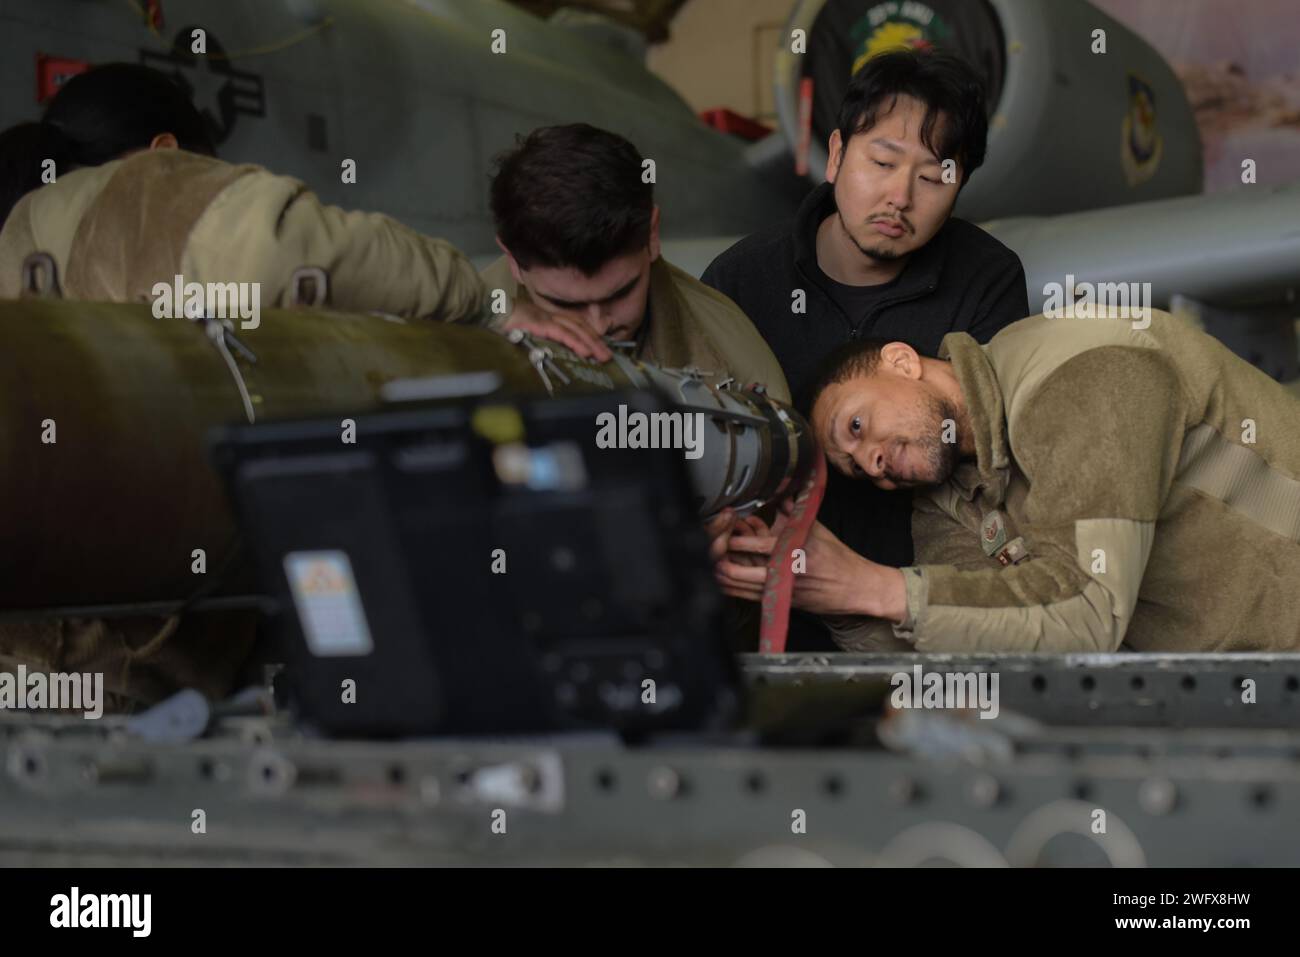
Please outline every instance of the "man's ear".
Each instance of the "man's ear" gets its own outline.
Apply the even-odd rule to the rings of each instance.
[[[920,379],[923,370],[920,356],[914,348],[903,342],[890,342],[881,348],[880,361],[884,370],[896,375],[915,380]]]
[[[513,277],[516,283],[522,284],[522,280],[520,267],[508,248],[504,244],[499,236],[494,236],[495,242],[504,254],[508,262]]]
[[[660,209],[657,205],[653,208],[650,226],[648,248],[651,262],[657,261],[661,254],[661,245],[659,229],[660,223]]]
[[[832,133],[828,141],[828,157],[825,175],[827,182],[834,183],[842,160],[843,144],[840,131],[836,129]]]
[[[166,132],[155,135],[152,139],[149,145],[149,150],[164,149],[179,149],[179,144],[175,136],[171,132]]]

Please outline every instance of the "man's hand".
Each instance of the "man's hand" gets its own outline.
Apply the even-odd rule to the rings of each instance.
[[[906,590],[901,571],[877,564],[855,553],[818,521],[812,527],[804,548],[803,562],[796,562],[796,556],[789,556],[789,567],[794,576],[792,605],[818,615],[866,615],[901,622],[906,618]],[[717,563],[717,577],[725,593],[760,601],[767,574],[767,557],[776,546],[779,529],[766,534],[746,535],[736,532],[727,537],[727,558]],[[759,566],[736,560],[740,557],[761,556]]]
[[[721,512],[706,524],[706,531],[711,538],[710,557],[715,565],[715,577],[722,591],[729,596],[754,601],[760,601],[766,572],[765,568],[770,550],[764,551],[752,546],[739,552],[731,544],[742,538],[748,541],[769,541],[774,545],[785,526],[786,514],[780,514],[771,528],[755,514],[737,520],[731,508]],[[757,583],[736,574],[741,569],[757,573]]]
[[[581,318],[563,313],[547,313],[532,302],[516,301],[513,310],[503,326],[504,330],[519,329],[532,335],[564,345],[580,357],[593,359],[599,362],[609,361],[612,357],[611,351],[599,336],[591,330]]]
[[[853,551],[819,522],[814,522],[804,546],[805,559],[802,565],[805,571],[795,574],[793,605],[816,614],[867,614],[864,599],[872,586],[871,573],[874,564]]]

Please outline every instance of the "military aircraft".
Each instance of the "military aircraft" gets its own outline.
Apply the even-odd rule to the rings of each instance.
[[[781,130],[751,144],[708,127],[644,62],[644,38],[612,20],[563,9],[546,21],[500,0],[129,0],[15,0],[0,10],[8,54],[0,62],[0,122],[32,120],[62,79],[95,62],[132,59],[172,72],[193,90],[226,159],[261,163],[305,180],[328,202],[386,212],[426,232],[448,238],[482,263],[497,255],[485,190],[493,156],[535,126],[583,120],[622,133],[654,161],[668,258],[697,274],[734,238],[790,215],[809,184],[823,178],[826,142],[843,88],[861,59],[890,45],[947,46],[976,64],[991,94],[991,131],[987,162],[962,193],[957,214],[979,222],[1019,253],[1026,267],[1031,308],[1041,309],[1055,286],[1150,282],[1151,306],[1191,312],[1241,353],[1281,380],[1300,377],[1293,321],[1300,278],[1300,187],[1249,185],[1225,194],[1201,197],[1201,141],[1178,76],[1151,46],[1085,0],[886,0],[798,0],[781,37],[774,78]]]
[[[472,255],[494,252],[486,185],[493,156],[536,126],[580,120],[618,130],[657,161],[659,192],[677,233],[684,236],[743,232],[789,210],[798,193],[783,201],[744,160],[744,144],[706,128],[675,92],[617,44],[625,35],[612,29],[608,40],[576,26],[546,22],[499,0],[164,0],[134,10],[128,2],[35,1],[5,4],[0,16],[8,52],[1,67],[0,120],[7,124],[39,117],[40,100],[52,94],[61,78],[98,61],[138,61],[174,74],[190,87],[216,138],[219,155],[231,161],[260,163],[308,182],[327,202],[386,212],[427,233],[448,238]],[[344,161],[355,161],[355,183],[342,181]]]

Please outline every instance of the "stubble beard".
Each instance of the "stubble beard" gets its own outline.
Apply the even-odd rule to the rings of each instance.
[[[949,479],[955,470],[959,458],[958,441],[944,442],[942,438],[945,419],[959,424],[958,413],[949,399],[933,396],[929,396],[926,403],[927,408],[920,418],[924,423],[917,433],[918,437],[911,443],[920,451],[925,462],[922,472],[915,478],[901,479],[890,474],[885,475],[889,480],[900,487],[911,487],[940,485]]]
[[[848,228],[841,213],[837,213],[840,226],[844,234],[862,255],[876,262],[892,262],[898,260],[903,254],[892,249],[886,245],[871,247],[864,246],[852,233]]]

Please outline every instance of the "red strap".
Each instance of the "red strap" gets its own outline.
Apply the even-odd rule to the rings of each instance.
[[[809,173],[809,155],[811,140],[811,128],[813,101],[814,83],[812,77],[803,77],[800,84],[799,97],[799,110],[798,125],[799,137],[795,153],[795,172],[801,178]]]
[[[817,451],[812,473],[796,498],[793,509],[770,557],[767,567],[767,576],[761,602],[760,653],[780,653],[785,652],[794,577],[792,553],[804,545],[814,522],[824,493],[826,478],[826,464],[824,456]]]

